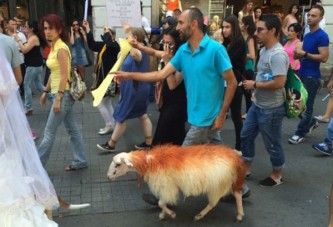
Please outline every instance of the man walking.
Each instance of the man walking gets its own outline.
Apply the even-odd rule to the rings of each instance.
[[[319,126],[319,122],[313,117],[313,106],[317,91],[320,85],[321,74],[320,73],[320,62],[326,62],[328,58],[329,44],[329,38],[327,34],[320,28],[319,23],[323,18],[324,14],[324,10],[322,6],[318,5],[314,5],[308,13],[308,24],[310,28],[310,33],[306,34],[304,38],[303,45],[303,50],[296,49],[294,53],[294,58],[301,59],[301,66],[299,71],[299,75],[308,93],[308,99],[306,105],[306,111],[303,113],[302,118],[298,125],[297,129],[294,135],[288,140],[290,144],[298,144],[304,141],[304,137],[309,133]]]
[[[266,149],[269,154],[273,170],[269,177],[259,182],[260,186],[265,187],[272,187],[282,184],[282,171],[285,161],[284,150],[282,146],[282,121],[285,114],[284,97],[284,87],[289,63],[288,56],[279,42],[278,37],[281,26],[279,19],[273,15],[264,15],[259,20],[257,24],[257,29],[255,34],[259,42],[265,45],[260,53],[260,57],[257,68],[258,72],[255,81],[249,80],[243,81],[244,88],[248,90],[254,89],[253,99],[253,103],[248,111],[241,133],[242,146],[242,155],[248,169],[247,176],[249,176],[251,165],[255,155],[255,139],[260,131]]]
[[[2,46],[4,50],[4,53],[13,70],[14,75],[19,86],[20,85],[22,84],[22,74],[20,65],[23,63],[18,49],[17,47],[17,43],[10,37],[6,35],[0,33],[0,43],[2,43]]]
[[[222,143],[218,130],[223,126],[226,113],[233,97],[237,84],[228,55],[224,47],[219,43],[210,39],[204,30],[203,15],[201,11],[197,8],[191,8],[183,11],[179,18],[177,28],[181,38],[188,42],[181,46],[175,55],[167,65],[160,71],[144,73],[117,72],[115,78],[119,81],[127,79],[150,81],[160,81],[170,76],[174,76],[175,83],[179,83],[184,80],[187,94],[188,108],[188,121],[191,125],[182,146],[210,143]],[[182,76],[178,74],[178,78],[172,74],[177,71],[182,72]],[[224,93],[224,81],[226,81],[228,86]]]

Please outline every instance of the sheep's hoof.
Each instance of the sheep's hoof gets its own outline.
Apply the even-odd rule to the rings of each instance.
[[[198,221],[202,219],[204,216],[200,213],[198,214],[194,217],[194,221]]]
[[[237,223],[241,223],[243,220],[244,215],[238,214],[236,217],[236,221]]]
[[[159,220],[164,220],[165,219],[165,215],[164,212],[161,212],[159,215]]]
[[[176,218],[176,213],[174,212],[173,211],[170,215],[171,218],[174,219]]]

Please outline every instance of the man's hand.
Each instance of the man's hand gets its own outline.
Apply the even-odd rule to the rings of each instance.
[[[214,121],[211,127],[211,130],[217,130],[221,128],[222,128],[222,127],[224,124],[225,116],[217,116],[217,117]]]
[[[82,24],[82,25],[85,29],[88,34],[90,31],[90,26],[88,21],[86,20],[84,20]]]
[[[243,86],[245,90],[249,90],[254,89],[254,87],[255,81],[251,80],[244,80],[243,82]]]

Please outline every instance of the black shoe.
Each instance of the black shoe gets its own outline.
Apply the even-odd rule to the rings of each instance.
[[[97,148],[103,151],[109,152],[113,152],[115,151],[115,147],[111,147],[108,143],[107,141],[105,144],[97,144]]]
[[[144,142],[138,145],[135,145],[135,148],[141,150],[151,149],[152,147],[152,146],[147,144]]]
[[[262,187],[274,187],[279,185],[283,183],[282,177],[280,180],[275,180],[270,177],[267,177],[267,178],[259,182],[259,185]]]
[[[158,198],[157,198],[152,194],[142,194],[142,199],[147,203],[151,205],[158,206],[158,200],[159,202]]]

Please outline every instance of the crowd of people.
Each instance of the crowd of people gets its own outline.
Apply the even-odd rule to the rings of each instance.
[[[282,173],[285,162],[282,134],[282,124],[285,113],[285,93],[284,86],[289,66],[299,76],[309,94],[305,111],[300,117],[300,121],[294,134],[287,140],[291,144],[299,144],[321,123],[328,123],[327,135],[323,142],[314,144],[313,148],[327,155],[333,155],[333,120],[330,120],[333,109],[333,77],[326,86],[331,94],[325,115],[313,117],[313,106],[317,91],[321,83],[320,64],[328,59],[329,37],[323,29],[324,10],[319,1],[315,2],[311,9],[306,14],[305,24],[302,24],[298,5],[292,4],[286,17],[282,20],[276,15],[269,14],[263,15],[260,6],[254,7],[253,0],[246,0],[244,6],[237,16],[231,15],[220,20],[216,16],[210,26],[214,26],[214,34],[209,34],[210,29],[200,9],[193,7],[182,11],[177,7],[161,22],[164,24],[159,49],[155,49],[147,45],[148,35],[143,28],[134,28],[124,25],[124,31],[131,47],[119,72],[114,77],[119,86],[120,97],[117,104],[113,108],[112,100],[118,87],[110,87],[98,107],[105,124],[97,133],[101,135],[111,134],[110,139],[105,143],[96,144],[98,149],[105,152],[115,152],[117,143],[126,131],[127,121],[137,117],[143,125],[143,142],[134,146],[138,149],[148,149],[161,144],[173,144],[183,146],[211,143],[222,144],[223,126],[229,109],[234,126],[235,134],[234,150],[242,156],[247,168],[246,178],[251,178],[251,168],[255,155],[255,139],[260,132],[270,158],[272,170],[268,177],[258,182],[261,187],[274,187],[283,183]],[[42,18],[40,22],[29,20],[24,22],[20,30],[18,20],[9,17],[0,39],[7,60],[18,85],[23,84],[20,89],[21,95],[24,100],[24,112],[27,117],[33,115],[32,96],[32,83],[41,92],[40,103],[43,107],[49,99],[52,103],[42,140],[37,149],[41,166],[45,166],[49,158],[59,126],[63,123],[70,139],[70,146],[73,156],[71,163],[65,167],[65,171],[75,171],[88,167],[86,149],[81,132],[77,124],[74,106],[75,100],[71,97],[69,80],[71,67],[75,67],[83,79],[87,78],[86,68],[92,64],[87,49],[98,53],[94,70],[94,81],[92,89],[98,88],[117,60],[120,50],[115,29],[105,27],[100,41],[95,41],[88,21],[72,20],[68,34],[60,16],[53,14],[49,14]],[[155,100],[160,113],[154,136],[152,123],[147,113],[151,90],[151,82],[155,82]],[[149,55],[159,59],[161,67],[156,71],[149,71]],[[158,199],[150,195],[145,195],[143,199],[152,204],[157,204]],[[44,65],[48,73],[46,83],[40,82]],[[245,184],[243,192],[243,198],[250,196],[250,190]],[[242,114],[242,103],[244,95],[246,103],[246,112]],[[4,88],[0,87],[0,100],[4,98]],[[41,48],[47,53],[42,55]],[[187,131],[186,122],[190,125]]]

